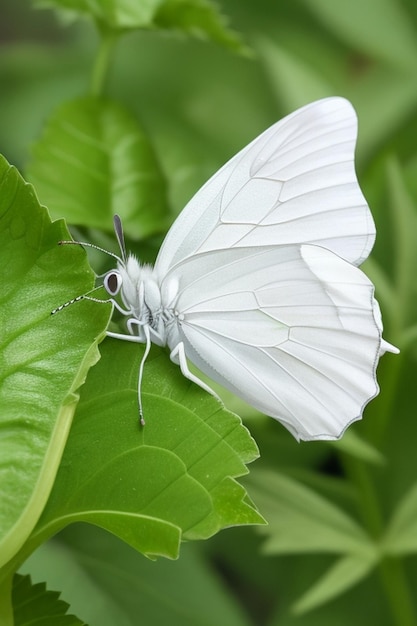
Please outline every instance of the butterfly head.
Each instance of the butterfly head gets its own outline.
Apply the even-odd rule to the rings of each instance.
[[[110,296],[113,297],[120,295],[125,305],[137,314],[141,308],[140,287],[146,278],[147,268],[141,265],[134,255],[129,255],[126,260],[119,260],[117,264],[117,268],[113,269],[106,273],[103,279],[103,285]]]

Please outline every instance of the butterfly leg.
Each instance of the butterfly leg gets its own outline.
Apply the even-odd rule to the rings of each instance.
[[[210,388],[207,384],[191,372],[188,367],[184,344],[180,341],[173,349],[170,354],[171,361],[180,367],[181,372],[185,378],[196,384],[201,388],[209,393],[221,402],[220,398],[214,390]]]
[[[107,300],[107,302],[111,302],[114,308],[116,308],[122,315],[126,316],[130,314],[132,312],[129,310],[127,310],[122,307],[114,298],[111,298]]]
[[[142,381],[145,362],[150,350],[151,344],[151,339],[149,326],[142,323],[134,318],[130,318],[127,322],[127,328],[131,334],[115,333],[116,332],[107,331],[106,335],[110,337],[127,341],[139,343],[145,343],[145,349],[139,366],[138,383],[138,397],[139,419],[140,424],[144,426],[145,424],[142,401],[141,390]],[[133,334],[134,330],[133,329],[135,325],[138,329],[138,334]]]
[[[111,332],[112,331],[106,331],[106,336],[127,341],[138,343],[145,343],[146,339],[145,339],[141,336],[128,334]]]
[[[145,362],[150,351],[151,343],[151,339],[150,335],[149,326],[147,325],[140,328],[140,332],[143,332],[144,342],[146,343],[144,353],[140,363],[139,369],[138,382],[138,395],[139,417],[139,421],[142,426],[146,425],[143,413],[143,409],[141,392],[141,388],[144,368]]]
[[[147,337],[143,329],[143,324],[134,318],[127,319],[126,325],[130,334],[120,333],[116,333],[111,331],[107,331],[106,335],[110,337],[127,341],[135,342],[140,343],[144,343],[147,341]],[[139,329],[136,335],[133,329],[135,325]]]

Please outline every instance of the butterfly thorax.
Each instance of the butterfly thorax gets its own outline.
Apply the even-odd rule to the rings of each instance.
[[[147,264],[141,265],[134,255],[130,255],[125,264],[118,264],[118,271],[122,280],[121,297],[130,315],[143,326],[148,326],[151,332],[151,338],[154,343],[163,346],[167,344],[172,324],[176,321],[177,315],[173,307],[166,304],[162,299],[160,284],[153,267]]]

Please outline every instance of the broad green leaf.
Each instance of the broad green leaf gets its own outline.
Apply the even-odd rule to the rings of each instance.
[[[301,614],[316,608],[343,593],[368,575],[375,566],[378,560],[376,552],[369,551],[368,553],[353,554],[345,557],[338,560],[336,564],[327,571],[318,582],[295,603],[292,610],[297,614]]]
[[[0,364],[0,567],[13,557],[33,529],[49,495],[61,457],[78,399],[77,389],[83,382],[88,370],[99,358],[97,344],[103,335],[109,315],[109,308],[84,301],[81,308],[71,307],[62,314],[50,316],[52,310],[72,297],[88,290],[94,282],[83,251],[74,246],[64,255],[56,242],[69,236],[63,221],[51,223],[46,209],[40,206],[33,189],[5,159],[0,158],[0,257],[3,270],[2,293],[0,304],[1,333]]]
[[[109,338],[101,347],[102,357],[97,367],[92,370],[86,383],[51,496],[30,541],[32,547],[72,521],[86,521],[111,531],[142,553],[153,556],[160,555],[177,558],[181,539],[204,539],[231,525],[262,523],[262,519],[249,500],[244,489],[234,479],[247,473],[246,464],[257,457],[257,447],[237,416],[223,409],[217,400],[183,378],[178,367],[171,363],[167,355],[156,349],[146,363],[142,392],[146,426],[140,428],[138,420],[137,375],[143,347]]]
[[[50,588],[61,589],[63,598],[70,603],[70,610],[85,619],[90,626],[136,626],[140,614],[140,622],[147,625],[168,624],[172,626],[205,626],[217,624],[231,626],[246,626],[250,623],[239,603],[239,599],[224,586],[209,560],[195,542],[185,544],[177,561],[161,559],[155,562],[145,559],[131,548],[112,535],[90,525],[78,524],[69,528],[56,539],[48,542],[35,551],[21,569],[31,573],[32,581],[45,580]]]
[[[44,45],[29,42],[3,47],[0,57],[0,83],[2,87],[2,93],[7,93],[7,97],[0,98],[0,142],[1,150],[7,157],[9,161],[19,166],[27,163],[31,145],[38,138],[40,128],[45,120],[45,114],[67,99],[72,98],[74,93],[82,93],[85,89],[86,78],[80,69],[86,66],[86,52],[81,49],[68,48],[64,46],[56,47],[52,54],[50,45],[45,41]],[[18,11],[24,10],[22,4]]]
[[[417,484],[416,482],[406,494],[398,505],[388,526],[382,544],[385,552],[391,555],[404,555],[417,552]]]
[[[401,3],[395,0],[352,0],[347,4],[342,0],[303,0],[302,3],[323,25],[327,26],[332,34],[337,35],[360,52],[404,67],[416,67],[417,46],[416,32],[408,15]]]
[[[263,547],[264,552],[270,554],[282,554],[308,552],[339,553],[353,552],[357,553],[368,552],[372,545],[365,531],[344,511],[309,488],[277,472],[259,470],[253,472],[244,482],[248,485],[251,493],[269,525],[259,531],[268,538]]]
[[[85,623],[73,615],[67,614],[69,605],[59,598],[60,593],[53,591],[47,591],[45,583],[32,584],[30,576],[23,576],[16,574],[14,578],[13,591],[14,626],[31,626],[34,624],[50,624],[54,626],[87,626]]]
[[[53,216],[64,215],[69,222],[84,226],[112,230],[114,213],[120,214],[126,231],[136,238],[142,238],[165,229],[167,218],[165,181],[147,137],[134,117],[120,105],[114,102],[97,98],[84,98],[61,105],[48,122],[42,137],[34,146],[32,160],[28,169],[28,175],[42,201],[51,207]]]

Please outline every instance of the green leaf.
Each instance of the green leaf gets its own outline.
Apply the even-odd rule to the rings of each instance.
[[[351,456],[371,464],[378,465],[383,465],[385,461],[383,454],[376,448],[351,429],[351,430],[346,431],[341,439],[337,441],[328,442],[330,446]]]
[[[262,523],[262,519],[249,500],[244,489],[234,479],[248,472],[245,464],[257,457],[257,447],[238,417],[222,408],[218,401],[185,379],[164,353],[155,348],[146,363],[142,392],[146,426],[140,427],[138,421],[137,376],[143,348],[127,342],[109,339],[103,343],[100,363],[91,372],[86,383],[51,496],[30,541],[35,546],[68,523],[82,521],[93,523],[112,532],[141,552],[150,556],[163,555],[170,558],[177,558],[181,539],[205,539],[226,526]]]
[[[230,626],[245,626],[250,623],[239,603],[239,598],[230,592],[227,587],[221,585],[221,579],[213,567],[210,558],[204,558],[204,552],[196,542],[184,544],[180,559],[176,561],[161,559],[155,562],[144,558],[130,547],[112,535],[90,525],[78,524],[68,529],[57,538],[42,545],[28,560],[21,569],[25,572],[30,572],[33,580],[46,580],[49,587],[61,589],[63,597],[70,602],[72,612],[82,616],[92,626],[136,626],[140,614],[140,622],[147,625],[168,624],[172,626],[204,626],[218,624]]]
[[[14,626],[30,626],[34,624],[44,625],[49,624],[56,626],[87,626],[85,623],[73,615],[68,615],[67,612],[69,605],[65,602],[59,599],[59,592],[47,591],[45,583],[32,584],[29,576],[23,576],[16,574],[14,578],[13,587]]]
[[[375,566],[377,559],[376,553],[370,552],[350,555],[338,560],[336,564],[326,572],[326,574],[307,592],[294,604],[293,609],[294,613],[301,614],[316,608],[343,593],[368,575]]]
[[[95,19],[98,23],[113,30],[149,28],[178,31],[187,35],[214,42],[235,52],[242,53],[246,55],[250,54],[249,48],[244,44],[237,33],[228,28],[226,19],[220,12],[218,6],[209,0],[140,0],[102,0],[98,2],[94,0],[39,0],[35,3],[42,8],[47,7],[68,11],[74,16],[78,15]]]
[[[149,27],[152,23],[155,13],[164,0],[121,0],[101,0],[98,2],[95,0],[35,0],[35,4],[40,8],[54,8],[71,12],[75,15],[90,17],[114,29],[131,28]]]
[[[0,257],[3,270],[2,293],[0,304],[1,333],[0,364],[0,567],[15,555],[34,527],[48,497],[61,457],[78,399],[76,391],[83,382],[88,370],[99,358],[97,344],[103,335],[108,320],[109,308],[97,306],[85,301],[80,308],[70,306],[65,315],[50,316],[51,310],[71,298],[90,289],[94,281],[83,251],[74,246],[64,255],[56,242],[69,236],[62,221],[52,223],[45,209],[39,205],[33,189],[2,156],[0,162]]]
[[[393,234],[396,253],[394,262],[395,276],[395,315],[391,321],[394,333],[400,338],[401,334],[406,330],[410,320],[415,318],[414,304],[416,295],[415,274],[417,263],[416,237],[417,233],[417,218],[414,200],[410,195],[404,180],[404,176],[397,158],[387,160],[386,169],[391,212],[393,224]],[[395,334],[393,340],[395,341]]]
[[[239,35],[227,27],[225,18],[219,11],[217,6],[209,0],[166,0],[161,5],[155,16],[155,25],[160,28],[165,29],[173,29],[196,37],[214,42],[239,53],[250,55],[251,53],[248,47],[244,45]]]
[[[84,98],[61,105],[48,122],[42,137],[33,148],[33,157],[28,169],[28,176],[35,186],[42,201],[50,207],[53,216],[64,215],[70,223],[96,228],[113,229],[113,214],[121,214],[125,230],[138,239],[164,230],[167,224],[166,185],[154,153],[147,138],[135,118],[120,105],[110,101],[97,98]]]
[[[259,530],[268,537],[263,547],[264,552],[270,554],[283,554],[307,552],[340,553],[367,553],[373,550],[373,545],[364,530],[344,511],[307,487],[276,472],[262,470],[253,472],[246,481],[257,504],[268,522],[268,526]]]
[[[314,608],[339,595],[367,575],[375,565],[379,558],[379,550],[365,532],[348,514],[312,490],[280,474],[264,470],[260,472],[253,472],[246,482],[252,487],[251,492],[270,525],[259,530],[269,537],[262,550],[268,554],[310,553],[314,552],[329,553],[339,553],[345,555],[296,603],[293,610],[298,614]]]
[[[398,505],[396,510],[387,528],[382,544],[385,552],[391,555],[404,555],[417,552],[417,482],[412,487],[406,494]]]
[[[369,257],[362,266],[363,271],[374,284],[378,301],[384,314],[384,321],[388,321],[390,327],[391,321],[395,315],[396,304],[395,291],[395,287],[392,283],[388,275],[374,257]]]

